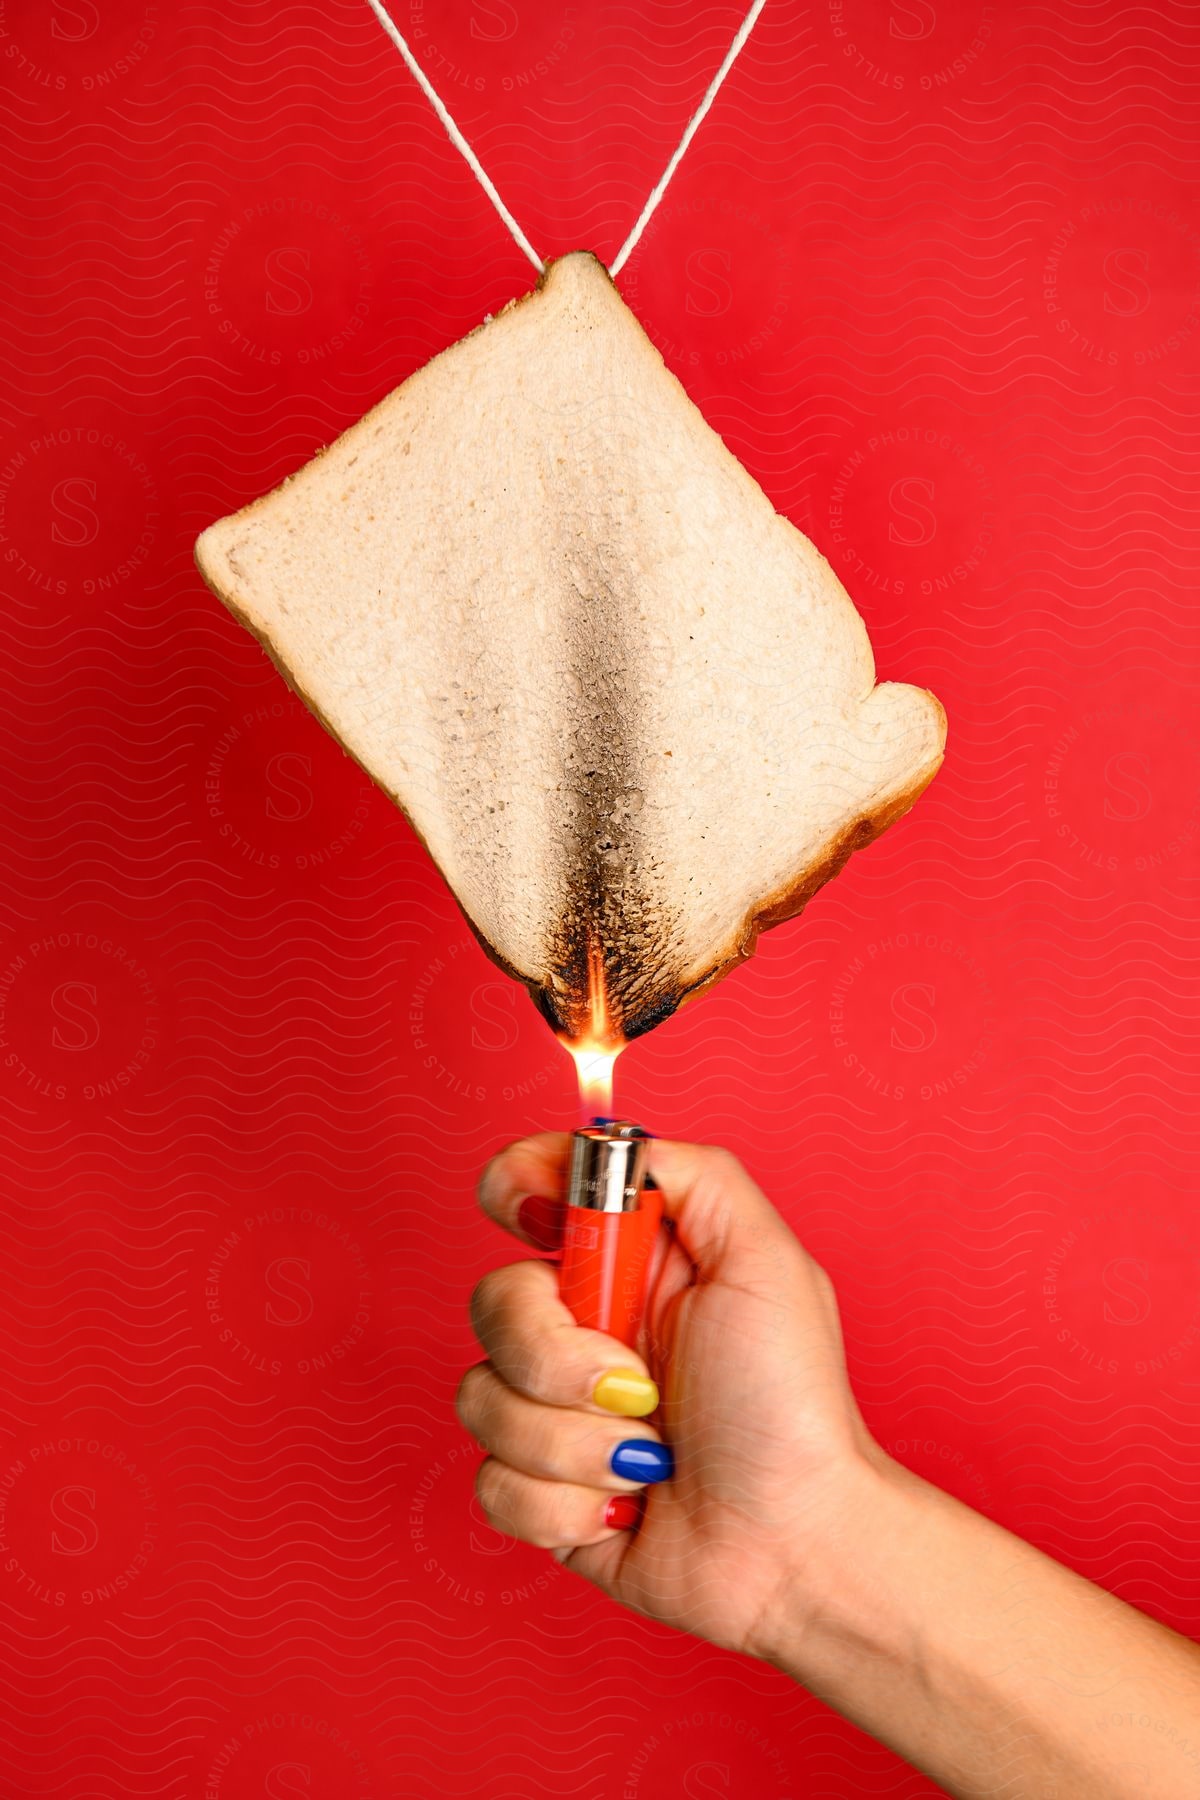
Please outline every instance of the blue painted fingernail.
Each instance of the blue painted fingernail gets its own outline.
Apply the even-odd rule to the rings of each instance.
[[[618,1444],[612,1454],[610,1464],[613,1473],[622,1478],[643,1484],[657,1483],[671,1478],[674,1472],[674,1458],[669,1447],[656,1441],[643,1439],[633,1439]]]

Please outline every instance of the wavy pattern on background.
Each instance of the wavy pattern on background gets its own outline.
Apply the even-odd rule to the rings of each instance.
[[[14,377],[0,401],[0,570],[5,582],[0,1003],[4,1267],[0,1610],[12,1647],[0,1688],[6,1794],[240,1800],[277,1793],[656,1800],[687,1792],[922,1796],[930,1785],[776,1675],[620,1614],[541,1556],[497,1537],[471,1506],[475,1454],[452,1420],[472,1283],[507,1254],[471,1205],[478,1167],[507,1135],[574,1120],[571,1074],[529,1005],[486,961],[407,828],[295,702],[192,571],[196,531],[282,478],[425,360],[532,279],[362,4],[228,0],[73,7],[5,7],[1,307]],[[920,807],[722,987],[627,1055],[620,1102],[660,1130],[730,1143],[837,1279],[854,1377],[873,1429],[893,1454],[1142,1607],[1200,1632],[1194,1558],[1200,1348],[1194,1231],[1199,739],[1195,713],[1200,236],[1193,217],[1200,20],[1185,2],[831,7],[773,0],[620,283],[669,364],[775,501],[828,555],[869,621],[881,675],[934,687],[951,714],[950,760]],[[737,5],[397,4],[490,172],[539,250],[616,252],[735,28]]]

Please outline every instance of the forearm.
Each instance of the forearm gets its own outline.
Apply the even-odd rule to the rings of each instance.
[[[882,1459],[855,1472],[840,1507],[825,1582],[810,1567],[795,1587],[799,1603],[769,1649],[770,1658],[839,1711],[920,1768],[960,1800],[1177,1800],[1200,1793],[1200,1652],[1191,1644],[897,1466]]]

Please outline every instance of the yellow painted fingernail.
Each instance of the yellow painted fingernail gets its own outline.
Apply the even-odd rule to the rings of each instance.
[[[593,1389],[592,1398],[594,1403],[615,1414],[632,1417],[643,1417],[653,1412],[659,1403],[659,1391],[653,1380],[635,1370],[618,1368],[606,1371]]]

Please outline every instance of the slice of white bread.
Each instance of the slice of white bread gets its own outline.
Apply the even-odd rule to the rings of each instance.
[[[820,554],[774,507],[694,406],[593,255],[577,251],[550,264],[534,290],[439,355],[277,490],[205,531],[195,548],[200,571],[221,599],[259,637],[291,685],[412,821],[489,955],[529,988],[554,1027],[570,1037],[638,1035],[751,953],[759,930],[797,914],[820,885],[913,803],[941,763],[946,725],[940,704],[922,688],[875,683],[871,644],[853,604]],[[599,1027],[595,1007],[602,984],[607,1016]]]

